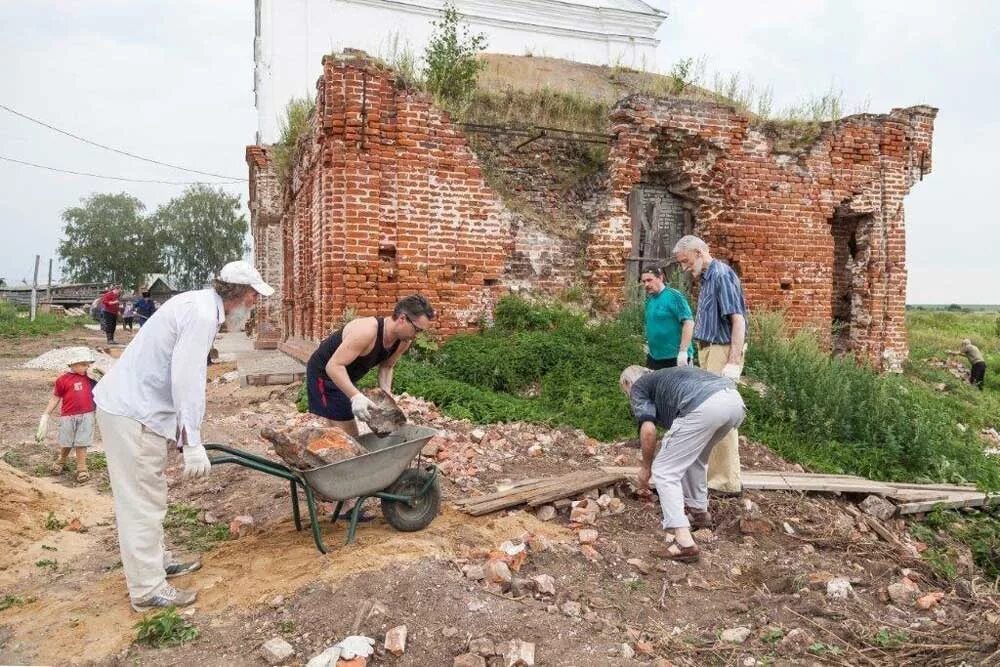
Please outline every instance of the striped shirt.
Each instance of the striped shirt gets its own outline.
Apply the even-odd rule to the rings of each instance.
[[[720,260],[714,259],[703,271],[700,278],[700,286],[694,333],[694,339],[705,343],[725,345],[731,343],[731,315],[740,313],[746,320],[747,310],[740,281],[731,267]]]

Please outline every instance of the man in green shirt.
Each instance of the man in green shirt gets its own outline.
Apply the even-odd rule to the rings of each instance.
[[[982,392],[986,369],[986,365],[984,357],[978,347],[972,344],[971,339],[963,339],[959,351],[947,351],[952,355],[963,355],[967,357],[971,365],[970,374],[970,383],[977,387]]]
[[[644,322],[648,349],[646,366],[652,370],[688,365],[693,355],[692,337],[694,329],[694,321],[692,311],[683,294],[677,290],[665,285],[663,271],[657,267],[647,267],[642,271],[641,280],[647,293]]]

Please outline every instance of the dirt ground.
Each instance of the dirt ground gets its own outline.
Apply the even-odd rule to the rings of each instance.
[[[184,484],[176,453],[168,471],[171,504],[197,508],[201,522],[227,522],[240,514],[254,517],[255,533],[218,543],[202,555],[204,569],[174,582],[200,591],[196,605],[184,612],[201,633],[195,641],[178,647],[154,650],[134,643],[136,615],[129,607],[121,571],[106,471],[99,470],[83,485],[48,471],[51,452],[31,437],[56,373],[18,368],[25,360],[57,346],[100,343],[100,332],[78,330],[47,338],[3,343],[0,365],[0,567],[0,627],[0,664],[204,665],[267,664],[258,648],[272,637],[283,637],[297,652],[286,664],[301,664],[350,633],[374,637],[378,648],[368,665],[449,665],[475,639],[489,639],[502,649],[511,639],[535,643],[537,665],[959,664],[997,664],[1000,657],[1000,594],[973,569],[968,552],[955,551],[960,575],[950,582],[937,579],[917,554],[922,545],[909,537],[900,521],[886,524],[900,545],[888,544],[847,510],[858,499],[747,491],[742,497],[713,499],[716,530],[699,534],[703,560],[694,566],[659,561],[649,553],[662,543],[657,506],[622,484],[611,490],[625,502],[625,512],[598,518],[597,559],[587,559],[565,508],[551,522],[519,509],[474,519],[453,509],[448,500],[491,491],[504,482],[603,465],[636,465],[639,453],[627,443],[597,443],[579,432],[523,424],[480,426],[444,418],[430,405],[415,399],[402,400],[412,420],[443,429],[428,450],[444,471],[442,513],[427,529],[414,533],[395,532],[372,504],[375,520],[360,527],[356,543],[345,547],[343,522],[322,529],[330,554],[320,555],[307,532],[296,532],[291,520],[286,482],[238,467],[219,464],[208,478]],[[241,387],[219,380],[233,366],[221,363],[211,369],[205,438],[269,456],[259,428],[295,419],[292,388]],[[509,591],[463,576],[463,566],[482,564],[509,539],[529,545],[516,579],[551,574],[556,594],[547,596],[531,589]],[[924,594],[943,594],[927,610],[888,597],[886,589],[907,575]],[[761,445],[741,442],[745,467],[794,469]],[[397,657],[381,649],[386,630],[404,623],[408,630],[406,652]],[[826,584],[837,576],[851,583],[844,599],[829,596]],[[83,533],[59,525],[78,517]],[[738,628],[747,628],[742,641],[729,641]],[[487,656],[487,665],[505,664],[500,656]],[[183,555],[186,542],[170,544]]]

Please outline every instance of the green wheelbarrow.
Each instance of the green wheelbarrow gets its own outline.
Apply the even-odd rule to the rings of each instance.
[[[293,518],[297,530],[302,530],[298,494],[299,487],[304,489],[314,541],[320,553],[328,553],[321,536],[316,504],[317,498],[338,503],[330,520],[336,522],[346,501],[357,499],[350,516],[346,544],[353,542],[362,504],[369,497],[379,497],[386,521],[397,530],[411,532],[425,528],[439,514],[441,493],[435,464],[412,466],[424,446],[438,432],[431,428],[414,425],[406,425],[388,436],[379,437],[372,433],[356,438],[368,452],[358,457],[304,471],[296,470],[275,461],[224,445],[211,443],[205,445],[205,450],[221,453],[210,459],[213,465],[230,463],[239,465],[289,481]]]

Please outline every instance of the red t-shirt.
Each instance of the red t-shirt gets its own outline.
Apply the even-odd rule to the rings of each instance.
[[[93,397],[93,389],[95,382],[88,377],[72,372],[67,372],[60,376],[55,382],[53,394],[62,399],[60,411],[62,416],[70,416],[83,414],[95,411],[95,405]]]
[[[120,304],[119,297],[110,291],[101,296],[101,303],[105,311],[113,315],[118,315],[120,311]]]

